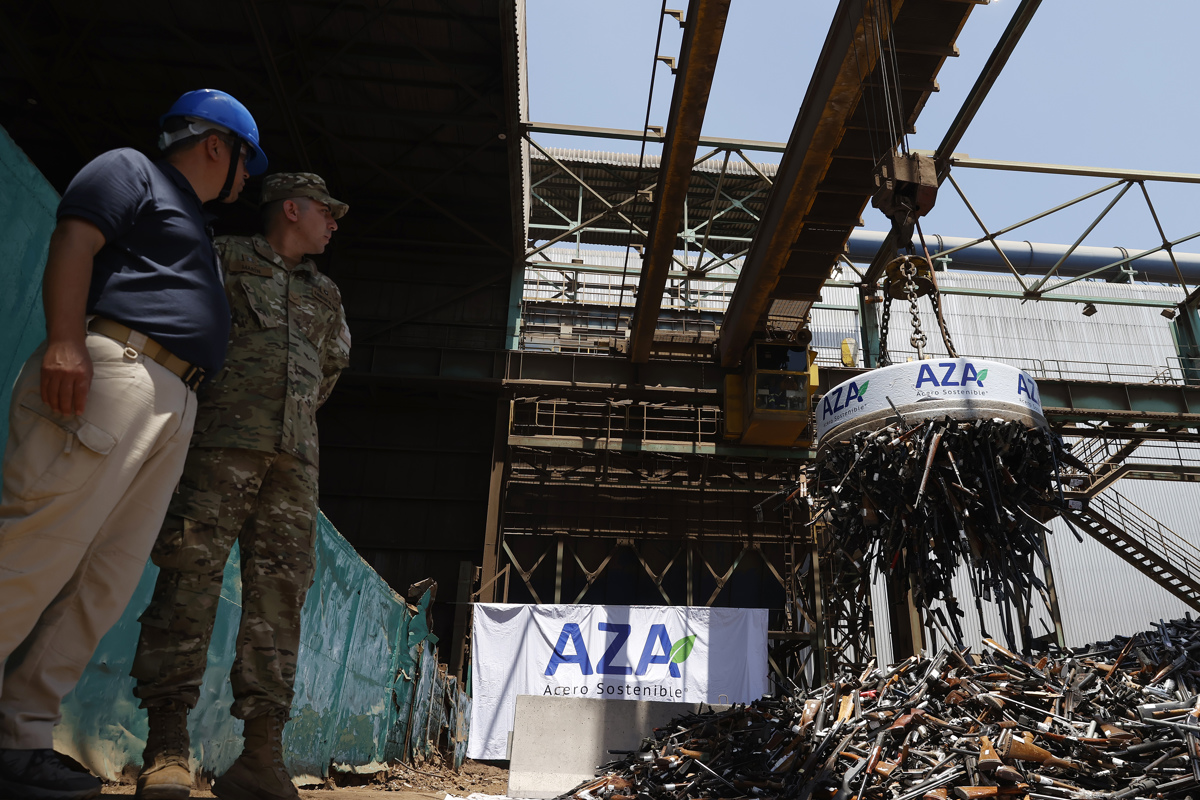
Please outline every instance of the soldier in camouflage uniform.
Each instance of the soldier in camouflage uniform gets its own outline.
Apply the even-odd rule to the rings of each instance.
[[[315,415],[349,361],[350,337],[337,286],[303,256],[322,252],[347,206],[329,196],[323,180],[310,172],[268,175],[262,189],[264,235],[217,238],[233,320],[226,365],[201,395],[196,425],[184,473],[151,557],[160,570],[152,602],[141,617],[141,633],[132,673],[137,680],[136,694],[149,711],[150,729],[138,791],[143,798],[188,798],[191,787],[186,715],[197,703],[221,589],[223,570],[234,541],[240,544],[243,604],[231,681],[235,700],[231,712],[245,721],[246,750],[212,789],[221,798],[297,798],[282,762],[280,738],[292,704],[302,605],[312,580],[317,511],[318,441]]]

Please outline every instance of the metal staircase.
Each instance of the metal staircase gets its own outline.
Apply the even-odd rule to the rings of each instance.
[[[1191,607],[1200,611],[1200,548],[1162,524],[1126,498],[1111,490],[1089,498],[1078,494],[1069,504],[1072,508],[1063,514],[1081,529]]]
[[[1094,439],[1080,441],[1072,452],[1077,458],[1088,466],[1089,474],[1070,468],[1064,469],[1065,484],[1070,486],[1073,490],[1091,497],[1098,495],[1122,477],[1125,471],[1122,467],[1125,461],[1146,441],[1142,438],[1131,438],[1122,442],[1100,437]]]

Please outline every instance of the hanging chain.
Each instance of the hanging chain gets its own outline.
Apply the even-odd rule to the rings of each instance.
[[[936,272],[919,221],[916,221],[916,228],[925,258],[930,267],[930,278],[934,289],[930,294],[930,299],[939,327],[941,335],[949,356],[954,359],[959,357],[953,344],[940,304],[940,291],[937,281]]]
[[[914,332],[910,338],[910,343],[916,351],[918,360],[923,360],[925,356],[924,349],[928,340],[922,329],[917,303],[918,289],[915,279],[917,272],[917,266],[911,262],[906,262],[900,266],[901,274],[906,278],[903,291],[907,297],[910,305],[911,323]]]
[[[929,296],[939,327],[941,335],[949,356],[952,358],[959,358],[956,349],[951,339],[951,335],[945,322],[943,314],[940,307],[940,291],[936,289]]]
[[[891,309],[891,300],[885,291],[882,297],[883,308],[882,308],[879,339],[879,361],[878,366],[887,366],[891,364],[890,355],[888,351],[888,337]]]
[[[917,300],[923,294],[928,294],[942,340],[950,357],[959,358],[944,317],[940,302],[940,294],[930,259],[911,256],[903,256],[892,261],[887,268],[888,276],[881,299],[884,304],[881,314],[879,357],[879,366],[887,366],[892,363],[888,349],[888,336],[892,299],[908,301],[913,332],[909,340],[919,361],[927,357],[925,350],[929,339],[923,330]],[[919,285],[918,280],[925,282]]]

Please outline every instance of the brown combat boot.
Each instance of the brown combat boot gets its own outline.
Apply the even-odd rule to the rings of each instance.
[[[282,734],[287,714],[279,713],[259,716],[245,721],[244,734],[245,742],[243,752],[230,768],[213,782],[212,793],[222,800],[299,800],[299,795],[288,774],[283,761],[282,748]]]
[[[144,800],[186,800],[191,796],[192,778],[189,759],[190,747],[187,725],[187,707],[179,702],[148,709],[150,727],[143,758],[143,767],[138,777],[135,796]]]

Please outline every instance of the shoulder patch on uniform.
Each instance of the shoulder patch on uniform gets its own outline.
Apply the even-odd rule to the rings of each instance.
[[[225,267],[230,274],[241,273],[253,274],[264,277],[272,277],[274,274],[274,269],[270,266],[257,261],[243,257],[232,259]]]

